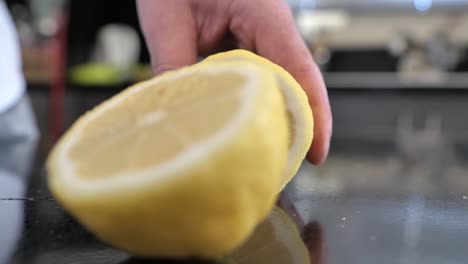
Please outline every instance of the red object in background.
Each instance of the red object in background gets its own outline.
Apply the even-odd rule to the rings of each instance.
[[[58,30],[50,42],[50,51],[52,63],[52,71],[50,84],[49,103],[49,131],[50,139],[52,144],[58,139],[63,131],[64,123],[64,99],[65,95],[66,73],[67,32],[67,16],[63,10],[57,17]]]

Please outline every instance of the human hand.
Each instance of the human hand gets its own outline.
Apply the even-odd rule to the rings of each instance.
[[[307,156],[308,160],[315,164],[319,164],[324,161],[328,153],[332,127],[332,118],[326,89],[321,74],[308,49],[296,29],[292,15],[288,5],[282,0],[137,0],[137,4],[140,22],[150,54],[155,74],[196,63],[199,55],[206,55],[212,53],[223,44],[229,42],[239,48],[252,51],[285,68],[299,83],[303,88],[308,97],[314,116],[314,140]]]

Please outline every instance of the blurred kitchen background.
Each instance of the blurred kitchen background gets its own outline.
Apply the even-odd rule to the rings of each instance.
[[[468,234],[468,76],[468,1],[462,0],[289,0],[298,28],[322,71],[327,85],[334,116],[334,129],[330,157],[323,166],[315,167],[305,163],[287,190],[304,221],[319,221],[324,227],[330,263],[466,263],[468,256],[466,249]],[[42,136],[40,147],[46,152],[61,133],[82,113],[131,84],[151,76],[148,55],[138,24],[134,1],[6,0],[18,30],[22,46],[24,71]]]
[[[328,88],[334,116],[334,128],[332,151],[348,149],[352,152],[367,150],[373,157],[376,152],[390,153],[403,162],[390,162],[390,167],[417,162],[439,167],[430,171],[444,170],[448,164],[464,157],[465,146],[468,141],[468,123],[464,121],[467,107],[468,69],[468,0],[289,0],[299,29],[322,71]],[[22,45],[24,70],[42,135],[42,147],[48,149],[56,139],[79,115],[133,83],[151,77],[149,58],[138,23],[134,1],[90,1],[40,0],[7,0],[17,27]],[[333,165],[334,155],[323,168],[339,169]],[[364,164],[359,169],[373,171],[370,164]],[[426,161],[425,156],[438,162]],[[377,164],[378,168],[384,169],[383,164]]]
[[[437,129],[452,140],[463,140],[468,131],[463,122],[463,93],[468,84],[468,58],[466,54],[468,39],[468,0],[289,0],[298,28],[323,72],[329,90],[335,117],[334,141],[352,139],[356,137],[374,140],[394,140],[396,128],[407,121],[408,126],[424,127],[427,122],[437,123]],[[86,110],[132,83],[151,77],[148,55],[138,24],[134,1],[6,0],[15,21],[22,45],[24,70],[39,121],[42,134],[55,138],[81,114]]]

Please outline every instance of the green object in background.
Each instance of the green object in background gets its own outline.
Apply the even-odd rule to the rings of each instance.
[[[131,75],[131,79],[133,82],[137,82],[146,80],[154,76],[152,70],[151,65],[147,64],[137,64],[133,69]]]
[[[74,84],[80,85],[101,86],[110,85],[114,85],[118,84],[122,82],[119,72],[113,67],[109,65],[103,64],[92,63],[88,64],[83,64],[72,67],[70,71],[70,81]]]

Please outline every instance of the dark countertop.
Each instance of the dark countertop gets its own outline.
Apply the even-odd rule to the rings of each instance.
[[[317,258],[323,258],[324,250],[318,250],[315,246],[309,248],[314,255],[308,253],[306,246],[301,237],[309,241],[309,245],[323,245],[321,241],[321,228],[315,222],[305,226],[286,194],[281,195],[278,205],[265,222],[260,225],[244,247],[222,260],[218,261],[199,260],[139,259],[101,243],[63,210],[49,192],[46,185],[46,173],[43,165],[47,151],[37,150],[35,142],[25,142],[17,141],[11,143],[8,149],[12,151],[27,144],[31,147],[21,156],[25,159],[15,159],[15,165],[22,165],[27,166],[34,163],[30,172],[24,170],[20,173],[0,174],[0,230],[1,234],[0,263],[48,263],[106,263],[125,264],[148,263],[260,263],[271,263],[277,261],[281,263],[309,263],[309,256],[317,255]],[[286,220],[279,217],[280,212],[285,212]],[[30,153],[37,152],[35,161]],[[307,231],[300,234],[298,227]],[[277,252],[270,254],[269,249]],[[9,155],[0,155],[4,158]],[[313,263],[323,263],[314,261]]]
[[[468,263],[468,166],[466,162],[466,149],[460,147],[442,152],[444,148],[437,138],[429,138],[431,142],[440,143],[421,149],[417,143],[424,135],[402,134],[402,141],[415,147],[407,149],[397,144],[362,140],[353,144],[335,140],[328,161],[324,166],[314,168],[305,162],[298,174],[281,195],[279,206],[287,212],[299,231],[301,239],[294,239],[294,230],[285,222],[274,220],[272,226],[266,225],[253,235],[251,241],[263,237],[270,237],[263,247],[249,245],[247,250],[235,253],[232,257],[238,261],[226,261],[218,263],[327,263],[334,264],[415,263],[434,264]],[[62,210],[47,190],[44,160],[47,154],[46,148],[36,148],[34,142],[23,140],[1,142],[0,164],[0,263],[25,264],[83,263],[96,264],[106,263],[125,264],[148,263],[217,263],[205,261],[140,260],[103,244],[97,240]],[[306,249],[308,258],[300,257],[302,247]],[[435,152],[441,155],[422,155]],[[281,253],[283,257],[274,257]],[[25,170],[32,164],[32,169]]]

